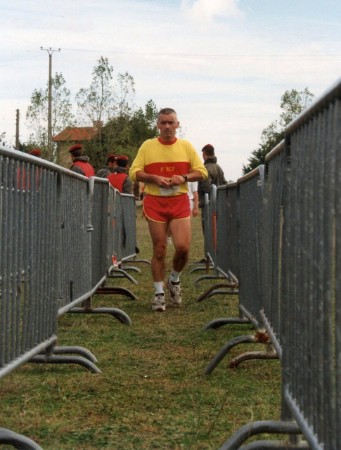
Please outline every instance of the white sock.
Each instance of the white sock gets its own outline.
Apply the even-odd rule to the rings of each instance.
[[[170,274],[169,279],[172,283],[176,283],[180,281],[180,272],[176,272],[175,270],[172,270]]]
[[[155,294],[157,294],[164,293],[164,289],[163,282],[154,282]]]

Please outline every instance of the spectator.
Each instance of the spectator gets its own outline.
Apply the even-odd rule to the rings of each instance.
[[[205,218],[203,209],[205,205],[205,193],[210,194],[210,189],[213,184],[217,186],[227,184],[222,168],[217,164],[217,159],[215,155],[215,151],[213,145],[207,143],[202,149],[202,153],[205,166],[209,174],[208,180],[198,183],[199,208],[201,208],[201,219],[203,234],[205,231]],[[198,262],[202,263],[207,262],[206,257],[205,257]]]
[[[199,206],[201,209],[204,205],[205,198],[205,194],[210,192],[210,188],[211,184],[215,184],[217,186],[227,184],[222,168],[217,164],[217,160],[214,148],[211,144],[207,144],[202,148],[202,152],[204,163],[209,175],[209,179],[198,183]]]
[[[119,155],[113,154],[109,154],[106,161],[106,166],[105,166],[99,170],[96,174],[96,177],[105,178],[107,178],[110,174],[114,172],[114,171],[117,166],[117,159]]]
[[[131,180],[128,175],[128,164],[129,158],[124,155],[118,155],[116,160],[117,166],[113,169],[113,173],[109,174],[108,179],[111,185],[122,193],[131,194],[133,193],[133,184]]]
[[[28,154],[29,154],[33,156],[40,157],[40,158],[42,157],[42,153],[40,149],[39,148],[35,148],[30,150],[29,149]]]
[[[177,138],[176,134],[179,124],[176,112],[170,108],[163,108],[158,115],[157,126],[160,133],[158,138],[146,140],[140,148],[130,170],[130,175],[133,181],[137,180],[145,183],[143,206],[153,245],[153,253],[151,264],[155,293],[152,300],[152,311],[165,311],[166,307],[164,287],[164,280],[166,272],[166,266],[165,262],[167,247],[167,237],[169,229],[172,236],[175,249],[172,271],[167,282],[171,304],[175,306],[180,306],[182,299],[182,294],[180,282],[180,275],[188,260],[191,237],[190,211],[187,182],[206,179],[208,175],[206,170],[192,144],[186,140]]]
[[[68,148],[72,159],[72,164],[70,170],[77,173],[89,178],[95,175],[94,167],[90,164],[88,156],[83,155],[83,148],[81,144],[76,144]]]

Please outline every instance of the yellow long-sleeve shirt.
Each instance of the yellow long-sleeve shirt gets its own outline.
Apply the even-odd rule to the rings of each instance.
[[[134,181],[136,180],[136,173],[142,170],[149,174],[167,177],[172,177],[172,175],[183,175],[188,174],[195,170],[199,171],[203,175],[203,179],[207,179],[208,173],[197,152],[189,141],[182,139],[177,139],[173,144],[164,144],[160,142],[158,138],[153,138],[145,141],[139,149],[130,169],[129,174],[130,178]],[[184,183],[171,189],[164,189],[152,183],[146,183],[144,193],[159,196],[172,196],[187,193],[187,183]]]

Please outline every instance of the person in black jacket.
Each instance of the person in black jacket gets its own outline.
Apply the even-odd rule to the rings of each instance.
[[[204,181],[199,181],[198,185],[199,205],[200,208],[204,207],[205,195],[207,192],[209,195],[211,185],[214,184],[217,186],[227,184],[224,174],[222,169],[217,162],[217,158],[215,155],[215,151],[213,145],[207,143],[202,149],[202,153],[205,166],[208,172],[209,176],[208,180]]]
[[[198,182],[198,189],[199,207],[201,210],[201,220],[203,233],[205,233],[205,220],[204,222],[205,215],[203,209],[205,205],[205,193],[210,194],[211,185],[215,184],[217,186],[227,184],[222,168],[217,164],[217,160],[214,149],[213,145],[207,143],[202,149],[202,153],[205,166],[208,172],[209,176],[207,180]],[[206,262],[206,257],[205,256],[200,262]]]

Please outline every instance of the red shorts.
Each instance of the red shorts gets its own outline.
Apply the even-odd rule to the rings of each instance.
[[[190,208],[189,199],[187,194],[180,194],[182,195],[162,197],[164,196],[145,195],[143,202],[143,205],[145,216],[149,219],[156,222],[167,223],[173,219],[180,219],[190,217]]]

